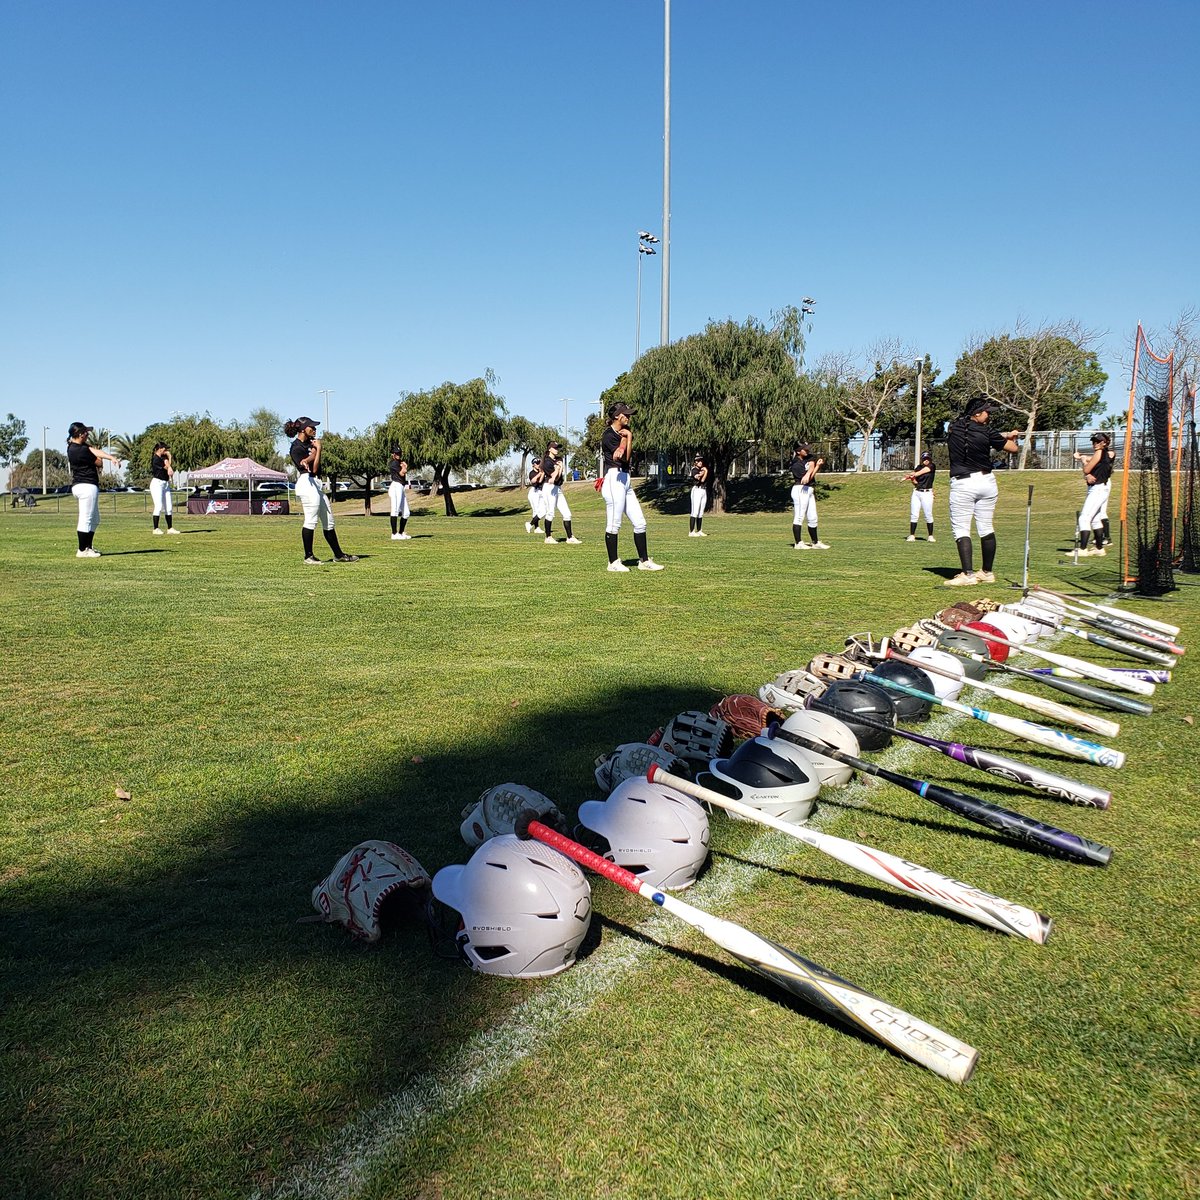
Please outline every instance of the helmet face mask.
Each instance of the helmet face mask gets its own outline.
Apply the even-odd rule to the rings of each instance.
[[[571,965],[591,923],[591,894],[587,879],[574,862],[539,841],[523,841],[511,833],[491,838],[476,850],[467,864],[444,867],[432,879],[433,898],[459,914],[462,921],[455,940],[471,968],[482,973],[517,978],[535,978],[554,974]]]
[[[728,759],[713,760],[708,771],[698,776],[698,781],[722,794],[777,818],[795,823],[806,821],[815,809],[820,780],[818,768],[798,747],[789,747],[786,754],[770,739],[760,737],[743,742]]]
[[[593,835],[588,841],[598,853],[628,870],[653,887],[668,890],[684,889],[694,883],[709,855],[709,822],[704,808],[690,798],[666,786],[643,779],[630,778],[619,785],[605,801],[588,801],[579,806],[579,824]]]

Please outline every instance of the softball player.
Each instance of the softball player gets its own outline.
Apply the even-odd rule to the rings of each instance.
[[[389,467],[390,473],[390,481],[388,490],[391,531],[391,540],[411,540],[411,536],[405,532],[405,526],[410,515],[407,493],[408,484],[407,477],[408,463],[402,459],[400,447],[394,446],[391,450]]]
[[[67,455],[72,475],[72,492],[78,503],[77,538],[77,558],[95,558],[101,555],[92,546],[95,531],[100,523],[99,504],[99,461],[106,460],[119,468],[119,460],[107,451],[88,445],[88,436],[93,429],[80,422],[74,422],[69,426]]]
[[[1079,514],[1078,523],[1081,556],[1102,556],[1106,555],[1104,518],[1109,498],[1114,457],[1110,449],[1110,436],[1103,432],[1096,432],[1091,439],[1094,451],[1087,457],[1077,452],[1073,456],[1081,465],[1088,487],[1084,505]],[[1095,531],[1095,548],[1088,548],[1089,535]]]
[[[935,542],[933,515],[933,488],[936,471],[931,452],[925,451],[921,454],[918,468],[903,477],[913,485],[910,503],[910,531],[905,541],[913,542],[917,541],[915,533],[918,517],[923,515],[927,529],[927,541]]]
[[[630,429],[630,418],[634,412],[625,402],[616,402],[608,409],[609,424],[601,438],[604,475],[601,491],[606,504],[606,527],[605,538],[609,572],[628,572],[629,568],[618,559],[618,536],[622,520],[627,514],[631,522],[640,570],[658,571],[664,568],[647,556],[646,522],[639,502],[630,485],[629,469],[631,464],[632,435]]]
[[[537,532],[542,515],[542,495],[541,486],[544,478],[541,466],[541,457],[534,457],[531,462],[531,468],[528,476],[529,484],[527,497],[531,510],[531,519],[525,523],[526,533]]]
[[[572,513],[561,490],[565,469],[565,465],[561,457],[561,443],[551,440],[541,461],[542,484],[541,489],[541,509],[544,521],[546,543],[556,543],[552,531],[553,518],[556,510],[562,514],[567,544],[581,544],[580,539],[574,538],[572,530]]]
[[[1020,431],[996,432],[987,428],[992,402],[983,396],[971,401],[964,413],[950,423],[948,438],[951,483],[949,505],[952,530],[960,558],[961,571],[946,582],[946,586],[967,586],[994,582],[993,566],[996,550],[993,519],[998,496],[998,488],[992,471],[991,452],[998,449],[1011,454],[1019,448],[1017,441]],[[976,574],[972,568],[971,522],[973,518],[980,537],[982,570]]]
[[[302,505],[304,515],[302,538],[305,565],[323,565],[323,561],[313,554],[314,532],[319,519],[326,540],[333,552],[335,562],[359,562],[359,556],[348,554],[341,549],[334,527],[334,520],[329,499],[322,488],[318,477],[321,453],[321,441],[315,436],[318,422],[309,417],[299,417],[283,426],[285,435],[294,439],[290,448],[290,456],[298,471],[296,494]]]
[[[692,485],[690,495],[689,537],[704,537],[708,536],[702,530],[702,522],[707,500],[707,490],[706,485],[709,473],[701,455],[697,454],[694,459],[691,471]]]
[[[794,448],[790,467],[794,480],[791,494],[794,508],[793,529],[794,549],[812,549],[827,550],[829,546],[819,540],[817,510],[814,487],[815,476],[824,462],[823,458],[812,458],[810,446],[798,443]],[[802,529],[806,523],[808,527],[811,545],[803,543]]]
[[[160,514],[165,515],[167,533],[177,535],[179,531],[173,530],[173,500],[170,483],[173,466],[171,453],[166,444],[160,441],[155,444],[151,462],[150,491],[153,503],[153,534],[161,536],[163,532],[159,526]]]

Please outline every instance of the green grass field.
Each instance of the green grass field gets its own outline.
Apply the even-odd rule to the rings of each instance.
[[[0,513],[0,576],[8,659],[3,704],[5,802],[0,825],[3,1176],[8,1197],[352,1196],[449,1200],[472,1197],[1171,1197],[1197,1193],[1197,671],[1187,657],[1146,718],[1127,717],[1116,743],[1130,758],[1120,773],[1028,751],[1028,758],[1115,791],[1110,811],[1075,808],[989,779],[898,741],[880,761],[976,793],[1115,847],[1113,865],[1101,871],[1034,854],[886,784],[827,792],[814,822],[1052,914],[1057,929],[1045,947],[991,933],[884,888],[785,837],[714,814],[712,867],[686,898],[774,939],[975,1045],[982,1055],[973,1079],[956,1087],[793,1003],[668,916],[598,879],[587,953],[573,969],[543,982],[488,979],[434,953],[420,924],[363,949],[338,927],[307,923],[311,890],[344,851],[367,837],[398,840],[433,871],[469,856],[457,833],[461,810],[491,784],[515,780],[542,790],[568,812],[595,795],[593,759],[687,709],[757,685],[866,628],[883,635],[974,590],[941,588],[957,567],[940,490],[938,544],[906,544],[908,488],[895,477],[831,477],[820,499],[825,553],[793,553],[784,484],[689,538],[682,496],[647,511],[658,574],[606,574],[600,500],[588,484],[569,489],[582,546],[550,546],[524,532],[524,489],[462,493],[457,520],[422,500],[400,544],[355,501],[337,505],[339,533],[359,564],[303,568],[298,518],[179,517],[183,537],[151,538],[143,496],[107,497],[94,561],[74,558],[74,504]],[[1080,491],[1074,474],[1001,477],[998,580],[1020,580],[1027,482],[1035,483],[1031,578],[1046,585],[1106,595],[1117,582],[1114,558],[1062,567]],[[1121,601],[1195,632],[1200,603],[1189,576],[1163,601]],[[1016,745],[980,724],[936,716],[933,731],[984,746]],[[1117,664],[1068,638],[1059,649]]]

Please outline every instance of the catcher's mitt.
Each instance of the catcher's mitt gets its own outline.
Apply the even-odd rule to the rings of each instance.
[[[414,857],[395,843],[373,840],[360,844],[343,856],[327,877],[312,890],[312,901],[322,921],[341,923],[353,936],[370,943],[378,941],[382,932],[380,918],[386,902],[393,897],[407,895],[424,900],[423,892],[430,886],[430,876]]]
[[[629,743],[620,745],[611,753],[600,756],[596,761],[594,775],[599,788],[606,795],[627,779],[645,776],[651,765],[656,765],[667,772],[691,779],[691,770],[682,759],[662,748],[646,743]]]
[[[533,811],[539,820],[563,833],[567,832],[567,821],[552,801],[534,789],[513,782],[494,786],[484,791],[477,802],[463,809],[460,832],[468,847],[476,848],[497,835],[515,832],[515,822],[526,811]]]
[[[936,614],[934,620],[943,626],[956,629],[972,621],[979,619],[980,614],[972,609],[967,609],[956,605],[942,610]]]
[[[773,707],[758,697],[745,694],[733,694],[720,700],[710,708],[710,716],[724,721],[735,738],[741,740],[757,737],[772,722],[785,720],[786,714],[781,708]]]
[[[661,749],[673,754],[692,765],[706,766],[713,759],[726,757],[733,748],[733,735],[725,721],[699,710],[688,710],[673,717],[664,730],[660,745]]]

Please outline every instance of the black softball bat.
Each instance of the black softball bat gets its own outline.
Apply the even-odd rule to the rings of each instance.
[[[789,731],[784,734],[785,740],[895,784],[961,817],[1076,862],[1088,865],[1107,866],[1113,852],[1111,848],[999,806],[941,786],[897,773],[829,746],[823,742]],[[783,733],[776,725],[771,725],[770,737]]]
[[[1105,809],[1111,806],[1112,796],[1110,792],[984,749],[945,740],[879,722],[863,714],[855,713],[854,723],[882,730],[935,751],[960,763],[1078,805]],[[780,727],[777,735],[787,741],[789,731]],[[836,712],[823,709],[836,717]]]

